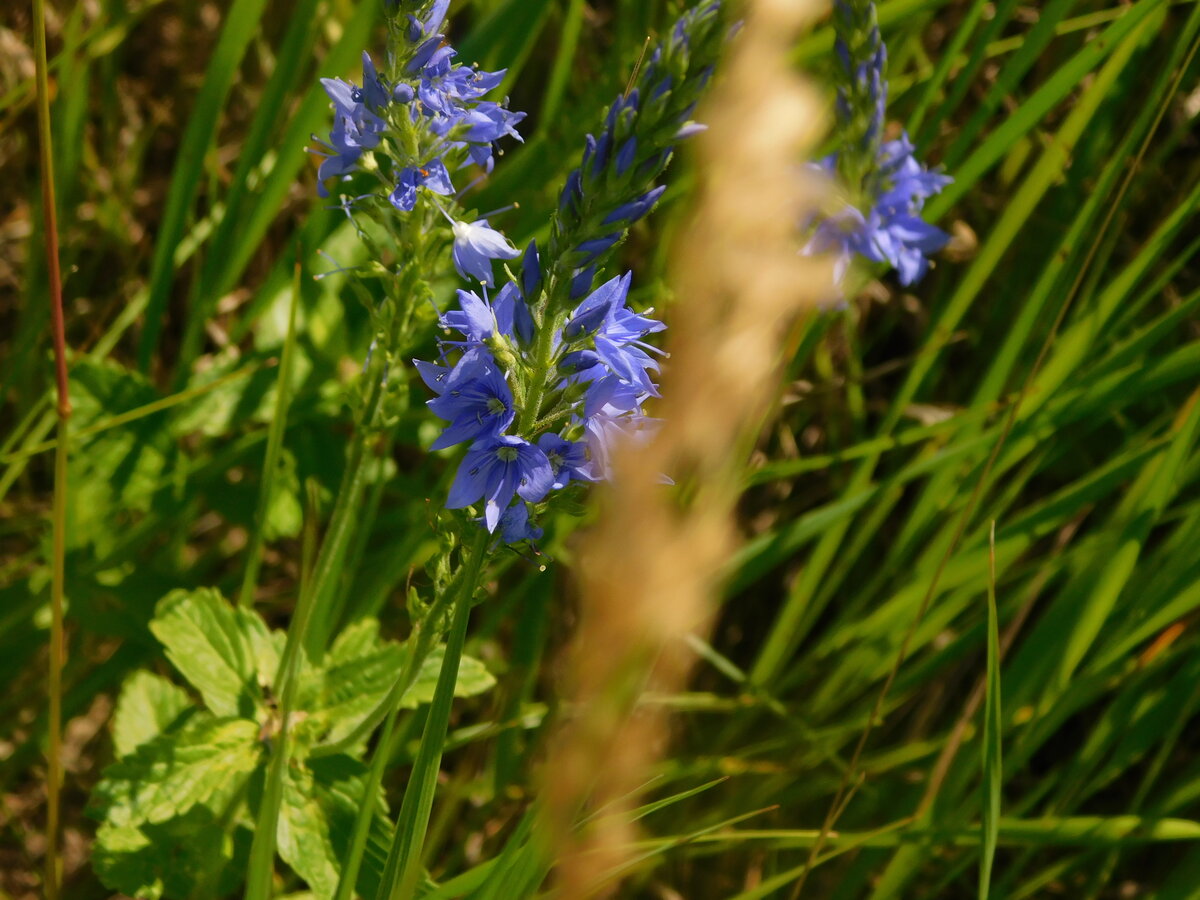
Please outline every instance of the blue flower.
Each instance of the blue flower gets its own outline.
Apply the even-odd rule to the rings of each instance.
[[[452,221],[454,240],[452,255],[455,268],[463,278],[473,277],[484,285],[492,285],[492,259],[514,259],[521,254],[501,233],[495,230],[484,219],[471,223]]]
[[[530,521],[528,506],[523,502],[518,502],[505,510],[500,519],[500,527],[503,542],[510,544],[526,541],[535,541],[540,539],[544,533],[542,528],[533,525]]]
[[[586,447],[583,443],[570,441],[555,433],[547,432],[538,438],[537,445],[546,455],[555,476],[554,489],[560,489],[573,480],[594,480],[588,472],[589,464]]]
[[[347,175],[354,171],[363,152],[377,148],[387,124],[379,114],[388,105],[390,94],[387,86],[379,76],[369,54],[363,53],[363,88],[337,78],[322,78],[321,83],[334,106],[334,124],[327,143],[321,142],[323,149],[313,152],[325,158],[318,169],[318,193],[323,197],[330,196],[324,184],[327,179]]]
[[[569,368],[581,373],[584,381],[602,378],[606,371],[613,373],[623,382],[634,386],[640,394],[657,397],[657,389],[648,372],[658,370],[658,363],[648,354],[660,352],[642,340],[646,335],[664,330],[665,324],[633,311],[625,304],[632,273],[627,273],[600,286],[577,306],[563,330],[564,340],[575,342],[590,337],[595,351],[576,351],[563,358]],[[602,368],[583,371],[593,360]]]
[[[541,500],[553,488],[554,476],[545,452],[521,438],[509,435],[495,435],[474,444],[465,455],[450,490],[446,506],[452,509],[463,508],[481,499],[485,500],[484,521],[489,532],[494,532],[502,515],[516,495],[532,503]]]
[[[388,198],[397,209],[407,212],[412,210],[416,204],[418,188],[423,187],[434,193],[445,196],[455,193],[448,171],[441,159],[434,159],[422,166],[410,166],[400,172],[396,186]]]
[[[804,250],[807,254],[832,253],[835,260],[835,282],[840,283],[853,256],[857,255],[871,262],[888,264],[896,270],[899,281],[906,286],[916,283],[929,269],[928,257],[945,246],[950,236],[920,218],[925,200],[941,191],[953,179],[926,168],[915,159],[913,147],[905,134],[899,139],[882,144],[875,174],[872,180],[873,193],[867,198],[871,205],[865,212],[851,204],[820,221]],[[828,157],[818,166],[832,176],[836,166],[836,157]]]
[[[526,345],[533,339],[534,325],[531,315],[515,284],[507,282],[491,301],[486,295],[482,299],[472,291],[457,290],[459,309],[446,311],[439,320],[444,327],[458,331],[466,338],[466,342],[445,342],[463,344],[469,346],[480,344],[497,334],[510,338],[516,338]]]
[[[625,301],[632,274],[628,272],[624,275],[612,278],[593,291],[575,308],[563,329],[563,337],[569,341],[578,339],[594,333],[616,307],[621,306]]]
[[[426,403],[430,410],[450,424],[434,442],[431,449],[440,449],[464,442],[489,437],[503,431],[514,419],[513,395],[503,374],[490,354],[484,348],[473,348],[465,353],[454,368],[447,373],[440,371],[441,367],[417,364],[426,383],[440,395]]]

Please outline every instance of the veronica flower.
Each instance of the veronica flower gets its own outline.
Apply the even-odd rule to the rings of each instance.
[[[485,500],[484,521],[488,531],[494,532],[503,513],[516,495],[530,502],[540,501],[553,487],[554,475],[547,457],[541,449],[518,437],[507,435],[498,435],[477,442],[469,449],[460,465],[446,504],[450,509],[463,508],[481,499]]]
[[[334,106],[334,124],[328,142],[317,141],[323,148],[312,152],[325,157],[318,170],[318,192],[323,198],[329,195],[323,183],[330,178],[344,176],[356,170],[358,162],[364,152],[378,147],[387,122],[378,114],[387,105],[389,94],[386,86],[380,78],[369,55],[363,52],[363,87],[335,78],[322,78],[321,83]]]
[[[523,502],[517,502],[506,510],[501,516],[499,523],[503,542],[510,544],[526,541],[535,541],[540,539],[544,533],[542,528],[536,526],[531,523],[528,506]]]
[[[669,163],[675,142],[702,129],[690,119],[726,35],[717,3],[708,2],[684,14],[643,68],[635,84],[610,105],[600,131],[586,140],[580,164],[568,178],[546,242],[529,244],[520,261],[520,272],[492,293],[495,260],[515,259],[521,254],[484,219],[463,223],[444,211],[454,236],[452,255],[458,273],[481,283],[481,291],[459,290],[455,307],[440,315],[440,325],[457,335],[440,342],[443,354],[462,354],[456,366],[417,363],[424,380],[438,396],[428,405],[450,423],[436,445],[473,440],[455,476],[447,507],[460,508],[484,500],[483,525],[509,543],[539,538],[533,519],[552,492],[610,476],[612,447],[622,436],[643,440],[658,424],[644,414],[643,404],[659,394],[655,379],[659,364],[648,338],[666,326],[628,305],[631,273],[610,277],[605,264],[632,224],[651,211],[665,190],[654,182]],[[441,137],[446,148],[464,145],[473,162],[490,166],[491,141],[513,135],[520,116],[478,95],[498,84],[502,73],[473,73],[455,65],[453,50],[440,45],[424,56],[412,114],[420,126]],[[429,30],[417,22],[412,40],[430,41]]]
[[[434,442],[431,449],[440,449],[460,443],[497,435],[510,425],[515,416],[512,392],[503,374],[489,353],[481,348],[473,348],[466,353],[448,373],[437,372],[432,383],[426,375],[429,370],[421,371],[427,383],[439,396],[427,402],[429,409],[450,424]]]
[[[512,259],[520,256],[520,252],[499,232],[492,228],[485,218],[472,223],[451,220],[454,241],[452,255],[455,268],[463,278],[473,277],[484,285],[492,285],[492,259]]]
[[[568,440],[553,432],[547,432],[537,439],[537,445],[546,455],[555,477],[553,488],[559,490],[572,480],[595,480],[589,473],[589,464],[586,446],[582,443]]]
[[[831,178],[841,174],[854,200],[817,221],[803,252],[833,254],[835,283],[840,284],[855,255],[872,263],[885,263],[896,270],[899,281],[907,286],[921,278],[929,268],[928,257],[942,248],[950,237],[920,217],[925,200],[940,191],[951,179],[924,167],[916,158],[906,134],[897,140],[882,142],[887,97],[886,50],[879,33],[874,3],[869,0],[835,0],[834,17],[838,88],[837,114],[842,148],[816,165]]]
[[[882,144],[875,180],[875,196],[871,207],[863,211],[851,203],[820,221],[804,251],[810,253],[833,253],[835,261],[835,281],[840,284],[854,254],[872,263],[886,263],[896,270],[899,281],[906,286],[915,283],[929,270],[928,257],[943,248],[950,236],[923,220],[920,214],[926,199],[939,191],[953,179],[927,169],[916,160],[906,134],[899,139]],[[821,161],[820,168],[832,178],[836,161],[833,157]]]
[[[402,211],[411,211],[416,204],[418,188],[424,187],[434,193],[444,196],[453,194],[454,190],[448,171],[440,158],[436,158],[421,166],[409,166],[400,171],[395,188],[388,198],[394,207]]]
[[[533,339],[534,324],[528,308],[515,284],[507,282],[493,300],[488,298],[486,290],[483,299],[472,291],[458,290],[459,309],[446,311],[439,319],[443,327],[459,331],[467,339],[463,342],[445,342],[450,344],[461,343],[465,346],[478,345],[497,335],[518,340],[525,345]]]

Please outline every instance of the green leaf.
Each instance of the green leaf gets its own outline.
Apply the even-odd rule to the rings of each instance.
[[[432,702],[446,647],[441,646],[434,649],[425,660],[410,691],[405,696],[401,702],[401,707],[412,709]],[[465,654],[460,660],[457,679],[454,689],[454,696],[459,698],[479,695],[492,688],[497,682],[482,662]]]
[[[194,708],[186,692],[165,678],[140,669],[126,679],[118,699],[112,723],[112,734],[115,753],[118,758],[127,756],[143,744],[158,736],[178,721],[185,711]]]
[[[118,827],[163,822],[181,815],[197,805],[218,808],[224,806],[258,764],[261,753],[257,724],[249,720],[199,715],[177,732],[160,735],[137,748],[134,754],[108,767],[93,793],[91,811]]]
[[[297,733],[328,743],[336,743],[349,735],[377,709],[393,686],[404,665],[407,649],[404,645],[380,639],[378,621],[366,619],[353,624],[340,634],[327,654],[321,671],[315,671],[301,683],[301,693],[312,698],[298,704],[309,716],[297,726]],[[444,652],[444,648],[435,648],[426,658],[412,686],[400,702],[400,707],[413,709],[432,700]],[[465,697],[479,695],[494,686],[496,680],[479,660],[463,657],[454,696]]]
[[[105,426],[117,417],[162,399],[145,379],[115,363],[82,360],[71,367],[70,394],[73,407],[72,425],[80,439],[72,446],[68,476],[73,487],[68,497],[70,526],[69,535],[72,549],[90,548],[100,559],[116,550],[124,537],[126,530],[113,524],[128,518],[128,513],[149,514],[156,499],[164,497],[159,487],[171,479],[178,452],[163,415],[152,415],[102,430],[84,438],[83,433],[88,429]]]
[[[116,826],[106,822],[99,827],[91,855],[91,864],[100,880],[109,888],[140,900],[214,900],[232,895],[240,879],[240,863],[245,855],[245,831],[230,833],[207,807],[197,806],[184,815],[160,824],[145,824],[141,826]]]
[[[313,776],[308,770],[297,767],[289,767],[283,786],[283,799],[277,826],[277,853],[308,885],[315,897],[321,900],[331,897],[336,889],[338,879],[337,862],[330,838],[328,823],[317,799]]]
[[[259,699],[257,653],[261,640],[251,640],[256,630],[251,616],[241,615],[214,589],[204,588],[193,591],[174,591],[160,601],[149,628],[165,647],[168,658],[184,678],[199,691],[209,709],[218,716],[252,716]]]

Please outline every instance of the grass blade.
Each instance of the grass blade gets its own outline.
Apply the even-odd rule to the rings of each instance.
[[[983,803],[981,857],[979,884],[979,900],[988,900],[994,858],[998,837],[998,827],[1001,806],[1002,772],[1002,726],[1000,679],[1000,647],[995,583],[995,521],[990,530],[987,631],[987,670],[983,733],[982,761],[983,775]]]
[[[202,178],[207,150],[213,140],[224,101],[238,73],[241,60],[249,44],[258,31],[258,24],[265,7],[265,0],[235,0],[227,16],[187,126],[176,162],[153,257],[144,327],[138,350],[139,369],[144,373],[149,370],[165,320],[167,304],[174,276],[174,255],[186,228],[186,222]]]
[[[296,311],[300,301],[301,287],[301,271],[300,248],[297,246],[297,258],[295,262],[293,287],[287,331],[278,373],[276,402],[268,437],[254,527],[238,602],[240,606],[247,609],[252,607],[264,546],[266,521],[282,449],[291,392],[292,373],[296,344]]]

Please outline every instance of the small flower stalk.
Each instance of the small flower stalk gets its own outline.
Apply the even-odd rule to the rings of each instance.
[[[846,192],[829,212],[810,226],[811,233],[804,252],[833,254],[835,283],[842,285],[853,258],[894,269],[900,282],[906,286],[915,283],[929,270],[929,257],[944,247],[950,236],[921,219],[924,202],[952,180],[923,166],[915,157],[915,149],[904,132],[895,140],[883,140],[887,101],[886,48],[880,36],[874,3],[869,0],[835,0],[833,10],[835,35],[836,111],[840,150],[815,164],[820,171],[840,182]]]
[[[499,140],[521,139],[516,127],[525,115],[488,96],[501,84],[505,71],[490,72],[456,62],[456,51],[446,43],[443,28],[449,6],[448,0],[390,0],[386,5],[389,28],[387,64],[377,67],[369,53],[363,55],[361,85],[330,77],[321,80],[333,106],[333,128],[313,152],[323,158],[317,173],[319,195],[338,194],[338,205],[355,225],[372,261],[366,272],[382,284],[384,302],[368,304],[376,334],[375,347],[383,350],[385,374],[406,369],[406,357],[434,297],[428,281],[438,273],[447,249],[460,276],[491,284],[491,261],[515,258],[517,251],[485,218],[472,216],[459,202],[466,188],[493,168]]]
[[[669,164],[675,144],[702,129],[690,116],[710,76],[725,33],[718,3],[707,3],[685,14],[646,61],[628,90],[611,103],[598,136],[588,135],[579,165],[568,177],[544,247],[531,242],[521,254],[484,220],[468,223],[446,216],[454,235],[453,259],[460,276],[478,282],[478,289],[457,291],[457,305],[438,317],[444,333],[438,359],[414,362],[433,395],[427,406],[447,425],[432,447],[467,445],[446,502],[449,508],[476,508],[481,525],[507,543],[537,540],[543,532],[535,523],[550,505],[611,474],[607,463],[614,441],[644,438],[655,426],[644,405],[658,395],[657,376],[662,354],[648,340],[666,327],[650,310],[638,311],[630,304],[631,272],[608,273],[609,261],[633,224],[649,213],[665,192],[656,182]],[[497,287],[492,279],[498,261],[509,278]],[[503,263],[519,257],[516,273]]]

